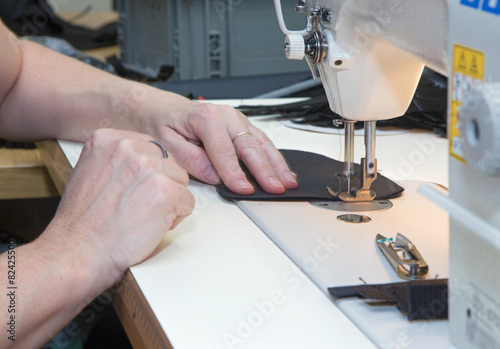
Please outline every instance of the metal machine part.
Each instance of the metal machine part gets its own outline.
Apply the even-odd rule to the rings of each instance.
[[[305,37],[299,34],[290,34],[285,37],[284,49],[286,57],[293,60],[302,60],[305,56],[309,63],[314,64],[321,63],[326,58],[328,50],[325,36],[318,31],[314,31],[309,36]]]
[[[364,121],[365,158],[361,159],[362,176],[361,177],[361,186],[358,188],[352,185],[354,175],[354,125],[355,121],[347,120],[337,121],[339,120],[333,120],[337,126],[341,121],[344,125],[344,138],[345,142],[344,149],[344,170],[336,175],[339,181],[339,191],[334,191],[330,188],[327,188],[331,195],[340,199],[345,202],[360,202],[373,201],[376,195],[374,191],[370,189],[372,183],[377,177],[377,161],[375,157],[375,121]]]
[[[500,83],[485,83],[474,88],[465,100],[461,112],[460,133],[464,135],[463,149],[465,159],[479,172],[486,175],[500,175]]]
[[[328,201],[311,201],[310,203],[315,206],[318,207],[335,211],[346,212],[363,212],[380,211],[389,209],[394,205],[388,200],[373,200],[375,201],[361,202],[355,202],[357,203],[350,202]]]
[[[316,64],[323,62],[327,55],[328,47],[327,43],[326,38],[320,31],[316,30],[311,33],[305,40],[305,52],[308,57],[310,57],[311,62]]]
[[[371,218],[367,216],[363,215],[355,214],[345,214],[337,216],[337,219],[344,222],[357,224],[360,223],[367,223],[371,221]]]
[[[388,260],[391,265],[401,278],[409,280],[416,280],[424,278],[428,274],[429,268],[427,264],[411,241],[400,233],[398,233],[394,242],[392,238],[389,239],[377,233],[376,242],[380,249]]]

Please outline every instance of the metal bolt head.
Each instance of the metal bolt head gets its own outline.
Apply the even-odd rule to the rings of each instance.
[[[303,5],[299,5],[295,7],[295,11],[298,13],[305,13],[306,11],[306,7]]]
[[[323,9],[320,10],[321,20],[329,23],[330,22],[331,22],[332,17],[332,13],[329,10]]]
[[[340,127],[343,123],[343,121],[339,119],[334,119],[333,118],[332,123],[335,127]]]

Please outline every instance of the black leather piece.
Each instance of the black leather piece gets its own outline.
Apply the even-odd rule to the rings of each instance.
[[[377,127],[395,127],[405,129],[420,129],[432,131],[443,137],[446,137],[447,113],[447,78],[429,69],[425,68],[411,103],[405,114],[400,117],[377,121]],[[339,114],[332,113],[324,89],[315,87],[305,91],[301,91],[293,96],[312,96],[308,100],[284,104],[260,106],[239,106],[238,109],[247,116],[267,115],[278,114],[294,123],[337,129],[343,129],[343,124],[333,125],[332,120],[342,118]],[[363,122],[356,122],[355,128],[363,128]]]
[[[448,319],[448,279],[433,279],[431,280],[422,280],[406,282],[382,284],[333,287],[327,289],[333,298],[338,299],[356,297],[367,300],[369,305],[381,306],[382,305],[395,305],[399,309],[401,313],[407,316],[409,321],[418,320]]]
[[[270,194],[265,192],[257,183],[253,176],[250,175],[248,170],[244,168],[248,178],[256,190],[254,194],[250,195],[239,195],[232,192],[223,184],[218,186],[217,189],[220,195],[227,200],[292,201],[327,200],[334,201],[339,201],[327,191],[327,186],[334,190],[338,190],[338,181],[334,175],[343,170],[343,163],[339,161],[314,153],[296,150],[280,150],[292,171],[297,174],[299,184],[298,189],[288,190],[283,194]],[[403,192],[403,188],[389,179],[379,174],[378,177],[373,183],[372,188],[376,194],[376,199],[380,200],[393,198],[398,196]],[[360,166],[356,164],[354,168],[359,176]]]

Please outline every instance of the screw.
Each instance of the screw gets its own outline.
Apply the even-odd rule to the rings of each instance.
[[[337,60],[336,62],[335,60],[335,65],[338,66],[342,65],[343,63],[343,61],[341,60]]]
[[[340,127],[343,123],[343,121],[339,119],[334,119],[333,118],[332,123],[335,127]]]
[[[298,13],[305,13],[306,9],[305,3],[302,1],[300,1],[298,5],[295,7],[295,11]]]
[[[331,12],[325,9],[321,9],[320,11],[321,19],[326,22],[330,23],[331,22],[331,18],[332,16]]]

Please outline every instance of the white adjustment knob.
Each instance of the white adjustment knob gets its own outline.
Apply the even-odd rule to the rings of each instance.
[[[486,83],[473,88],[466,98],[460,112],[460,135],[464,138],[463,147],[463,151],[466,161],[476,170],[486,175],[500,175],[500,83]]]
[[[285,37],[285,41],[284,46],[285,54],[288,59],[297,60],[303,60],[305,53],[305,44],[303,36],[299,34],[290,34]]]

